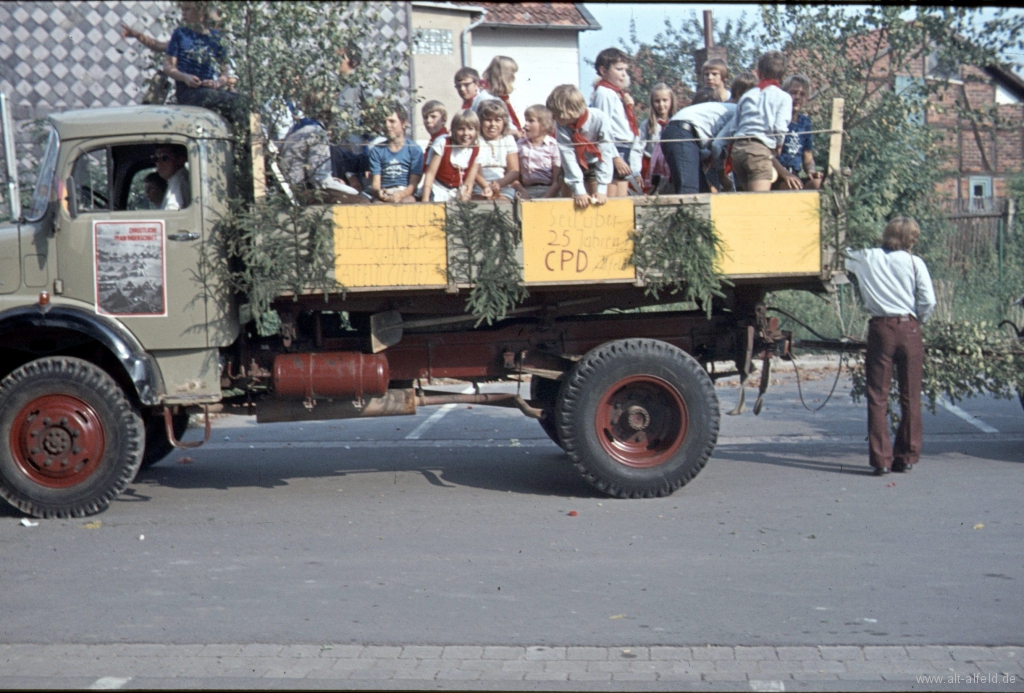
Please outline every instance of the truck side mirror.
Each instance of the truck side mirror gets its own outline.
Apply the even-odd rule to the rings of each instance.
[[[68,213],[71,219],[75,219],[78,215],[77,202],[77,187],[73,176],[69,176],[66,180],[65,186],[67,207]]]

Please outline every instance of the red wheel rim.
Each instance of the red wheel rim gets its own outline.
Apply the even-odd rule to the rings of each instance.
[[[20,411],[14,420],[10,436],[10,445],[15,460],[26,475],[36,483],[51,488],[65,488],[77,485],[93,474],[99,465],[105,449],[105,438],[102,424],[94,409],[80,399],[67,395],[46,395],[30,402]]]
[[[688,416],[686,405],[678,391],[666,381],[652,376],[634,376],[618,381],[605,392],[596,412],[596,432],[601,445],[610,456],[624,465],[637,468],[649,468],[665,463],[678,451],[687,434]]]

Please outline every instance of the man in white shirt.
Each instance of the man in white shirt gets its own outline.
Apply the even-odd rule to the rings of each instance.
[[[856,251],[847,249],[846,269],[856,276],[865,307],[872,316],[869,323],[866,367],[870,461],[876,475],[910,471],[920,458],[923,436],[921,410],[921,392],[924,352],[919,323],[925,321],[935,309],[936,303],[930,275],[923,260],[909,253],[921,234],[917,222],[907,217],[897,217],[888,223],[882,236],[882,247]],[[893,364],[897,367],[900,397],[901,417],[894,447],[890,445],[887,411]]]
[[[160,208],[164,210],[178,210],[186,208],[191,202],[190,184],[188,170],[185,166],[187,159],[187,149],[182,145],[161,145],[156,148],[153,158],[157,174],[167,182],[167,189],[162,204]]]

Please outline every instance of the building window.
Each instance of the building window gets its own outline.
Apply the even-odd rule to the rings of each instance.
[[[913,105],[913,110],[907,115],[907,122],[918,125],[925,125],[924,114],[925,102],[923,98],[925,82],[923,78],[896,75],[894,85],[896,94],[901,95]]]
[[[416,29],[414,39],[414,54],[439,55],[451,55],[453,52],[453,36],[451,30],[441,29]]]
[[[993,202],[992,195],[992,178],[987,176],[971,176],[968,180],[968,191],[970,203],[972,209],[989,209]]]

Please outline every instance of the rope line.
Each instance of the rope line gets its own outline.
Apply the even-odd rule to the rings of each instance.
[[[673,143],[702,142],[708,140],[733,141],[740,140],[753,139],[749,136],[729,136],[727,137],[721,137],[699,138],[699,137],[680,139],[640,139],[636,141],[643,145],[654,143],[670,142]],[[817,130],[796,132],[774,133],[764,133],[769,137],[777,137],[781,135],[828,134],[845,134],[845,130],[838,130],[825,129]],[[481,146],[479,145],[455,145],[448,142],[443,147],[450,148],[472,146]],[[566,145],[573,146],[586,146],[582,143],[562,143],[560,146]],[[280,144],[288,141],[283,139],[272,139],[268,141]],[[381,143],[376,146],[382,146],[386,143]]]

